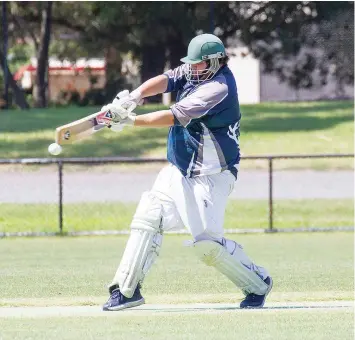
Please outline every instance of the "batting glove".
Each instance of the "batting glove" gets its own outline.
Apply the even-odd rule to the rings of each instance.
[[[122,120],[118,123],[113,122],[112,124],[108,126],[111,130],[115,132],[119,132],[123,130],[123,128],[129,126],[133,126],[136,118],[136,115],[133,113],[129,113],[129,114],[126,118]]]
[[[116,96],[112,103],[118,106],[120,105],[122,107],[128,111],[131,112],[135,109],[137,105],[141,105],[143,102],[142,95],[140,91],[136,90],[130,93],[129,92],[128,90],[122,90],[124,91],[119,92]]]

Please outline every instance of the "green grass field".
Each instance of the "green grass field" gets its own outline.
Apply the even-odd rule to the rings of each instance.
[[[97,237],[13,238],[1,239],[0,258],[0,269],[2,274],[0,284],[0,302],[1,306],[40,305],[83,305],[100,303],[106,296],[106,286],[113,277],[128,236]],[[251,258],[270,269],[275,282],[275,286],[269,301],[323,301],[353,299],[353,232],[334,232],[330,233],[300,234],[228,235],[243,245]],[[218,275],[195,257],[191,248],[183,246],[184,241],[191,238],[187,235],[166,235],[163,242],[162,253],[145,283],[144,294],[148,303],[237,302],[242,296],[229,281]]]
[[[354,209],[353,200],[349,199],[336,200],[318,199],[316,200],[275,200],[274,205],[274,227],[279,229],[288,228],[335,227],[354,226]],[[125,204],[120,202],[113,203],[91,203],[65,204],[63,209],[64,215],[64,231],[120,230],[128,229],[136,207],[134,203]],[[58,232],[58,204],[18,204],[0,203],[0,232],[21,232],[25,231],[40,232]],[[227,207],[225,221],[225,228],[231,229],[268,228],[268,200],[230,200]]]
[[[295,154],[354,153],[353,144],[353,101],[330,101],[328,102],[268,103],[253,105],[242,105],[241,110],[243,115],[241,129],[241,150],[244,155]],[[47,150],[48,145],[54,140],[54,128],[97,111],[96,107],[68,107],[66,108],[51,108],[43,110],[33,109],[29,111],[0,111],[0,152],[1,158],[49,157]],[[119,135],[107,130],[87,140],[65,148],[62,157],[131,156],[139,157],[148,156],[165,157],[167,129],[127,129]],[[276,161],[275,168],[339,168],[348,169],[353,168],[353,159],[342,159],[338,160],[294,160]],[[264,161],[245,161],[242,166],[252,168],[265,168],[268,164]],[[139,113],[150,112],[163,107],[148,105],[138,109]]]
[[[0,320],[0,337],[3,333],[2,340],[20,340],[29,339],[44,340],[56,338],[69,340],[85,339],[89,340],[108,339],[125,340],[129,339],[136,340],[164,340],[168,339],[181,340],[194,340],[198,339],[209,340],[241,339],[246,340],[265,340],[280,339],[297,340],[302,339],[307,340],[332,339],[353,340],[353,320],[354,314],[350,311],[333,310],[319,312],[294,310],[282,311],[277,310],[264,313],[249,311],[244,313],[226,312],[217,315],[210,312],[202,314],[182,313],[150,315],[137,315],[133,317],[123,313],[119,316],[111,317],[104,316],[87,318],[83,317],[74,317],[10,319]]]
[[[332,339],[354,339],[354,312],[349,308],[266,309],[250,311],[232,310],[159,311],[104,313],[98,316],[48,316],[14,317],[0,316],[0,340],[26,339],[126,339],[189,339],[193,340],[238,339],[262,340],[275,339],[307,340]],[[0,309],[15,307],[76,306],[101,306],[107,299],[107,287],[115,272],[129,236],[122,236],[14,238],[0,238]],[[282,302],[296,303],[317,302],[345,302],[354,299],[354,232],[330,232],[326,233],[294,233],[226,235],[242,244],[252,259],[269,269],[274,280],[274,287],[265,305]],[[271,103],[242,106],[241,150],[244,155],[343,153],[354,153],[353,101],[348,101],[298,103]],[[206,266],[195,257],[191,248],[182,245],[191,237],[187,235],[165,235],[161,255],[145,281],[143,294],[148,304],[215,303],[234,303],[238,306],[243,294],[213,269]],[[24,111],[0,111],[0,158],[50,157],[46,148],[53,140],[54,128],[97,111],[94,107],[69,107]],[[62,157],[93,157],[108,156],[165,157],[167,129],[143,129],[128,129],[121,134],[105,131],[85,141],[65,148]],[[274,228],[354,226],[354,207],[352,199],[318,200],[275,200],[274,205]],[[100,202],[88,204],[64,204],[64,231],[127,230],[137,204],[107,203]],[[58,204],[18,204],[0,203],[0,232],[41,231],[58,232]],[[268,228],[268,202],[264,200],[231,200],[228,204],[224,226],[231,229]],[[275,161],[274,169],[306,168],[321,169],[353,169],[353,159],[340,159]],[[242,168],[268,168],[266,161],[242,161]],[[163,107],[145,106],[139,109],[139,113],[154,111]],[[8,171],[13,166],[1,166],[0,171]],[[98,171],[106,171],[111,166],[97,167]],[[32,171],[33,167],[23,167],[21,171]],[[82,167],[71,167],[72,172]]]
[[[49,317],[0,317],[0,336],[2,340],[13,339],[122,339],[267,339],[353,339],[353,312],[349,309],[297,309],[266,309],[257,311],[217,310],[182,312],[111,313],[96,317],[65,316]],[[114,237],[92,237],[14,238],[0,240],[0,292],[0,307],[21,306],[64,306],[87,305],[100,306],[107,298],[106,286],[113,277],[125,244],[127,236]],[[354,281],[353,252],[354,246],[353,233],[316,233],[318,234],[274,234],[229,236],[243,245],[250,257],[270,270],[274,280],[274,287],[267,301],[270,305],[276,302],[336,301],[353,300]],[[191,248],[182,246],[189,236],[169,236],[164,237],[161,255],[145,281],[143,292],[148,304],[205,303],[239,303],[243,295],[225,278],[199,261],[194,255]]]

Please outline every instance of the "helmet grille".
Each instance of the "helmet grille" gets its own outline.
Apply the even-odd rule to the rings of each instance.
[[[209,58],[205,60],[208,61],[208,67],[202,70],[198,70],[194,69],[193,68],[191,64],[186,64],[186,66],[184,70],[187,81],[191,84],[196,85],[208,80],[210,80],[216,73],[219,69],[220,65],[218,57],[213,57],[215,58]]]

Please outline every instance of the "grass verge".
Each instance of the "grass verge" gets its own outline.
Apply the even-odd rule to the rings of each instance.
[[[347,226],[353,226],[354,216],[353,200],[349,199],[330,200],[326,199],[318,199],[316,200],[275,200],[274,205],[274,228],[282,228],[342,227]],[[136,207],[133,203],[127,204],[117,202],[113,203],[94,203],[64,204],[63,229],[65,231],[120,230],[128,229]],[[25,231],[40,232],[58,232],[58,204],[20,204],[0,203],[0,232],[21,232]],[[240,228],[244,229],[253,228],[268,228],[268,200],[230,200],[227,207],[225,219],[225,228],[233,229]]]

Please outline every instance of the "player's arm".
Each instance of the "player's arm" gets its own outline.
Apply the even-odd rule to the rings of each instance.
[[[143,98],[166,92],[171,92],[180,89],[184,84],[184,70],[183,65],[148,80],[141,85],[135,90],[129,94],[128,91],[124,91],[120,92],[112,103],[105,106],[100,110],[104,112],[110,112],[110,115],[116,116],[119,119],[109,119],[102,122],[107,125],[111,126],[112,130],[119,131],[124,126],[134,125],[135,126],[148,126],[157,127],[170,126],[174,125],[174,116],[171,110],[164,110],[138,116],[129,115],[137,105],[141,103]]]
[[[183,65],[167,71],[162,74],[152,78],[148,80],[141,85],[135,90],[130,94],[137,102],[142,99],[148,97],[163,93],[168,92],[178,91],[186,83],[185,74],[186,65]]]
[[[174,118],[173,114],[171,110],[162,110],[154,112],[153,112],[137,116],[135,116],[134,122],[133,126],[154,127],[165,127],[174,125]]]
[[[166,91],[168,84],[168,77],[165,75],[159,75],[157,76],[152,78],[146,81],[135,90],[131,93],[131,96],[135,98],[139,98],[141,99],[159,94],[163,93]]]
[[[167,92],[179,91],[186,82],[185,75],[185,71],[186,65],[182,65],[175,68],[167,71],[162,74],[152,78],[146,81],[136,89],[130,93],[130,100],[133,100],[137,105],[142,103],[142,99],[148,97]]]
[[[174,116],[171,110],[162,110],[149,113],[138,116],[121,108],[120,109],[120,114],[113,117],[111,111],[109,115],[104,115],[103,117],[97,118],[100,124],[104,124],[110,127],[112,131],[120,132],[125,126],[129,126],[156,127],[168,127],[174,125]]]
[[[136,116],[127,112],[120,116],[125,119],[113,119],[109,122],[113,131],[120,131],[125,126],[150,126],[154,127],[172,126],[178,121],[180,125],[186,127],[195,119],[197,119],[207,114],[214,114],[215,110],[214,108],[228,95],[228,88],[226,84],[222,82],[209,82],[201,86],[189,96],[172,105],[170,109],[154,112],[147,114]],[[119,111],[121,107],[112,107],[111,112],[115,110]]]
[[[119,92],[113,102],[109,104],[102,107],[101,111],[107,111],[116,112],[120,115],[119,110],[120,112],[121,108],[131,112],[135,109],[136,106],[142,104],[144,98],[152,96],[166,92],[170,92],[179,90],[186,82],[184,75],[184,65],[183,65],[152,78],[146,81],[135,90],[130,93],[126,90]]]

